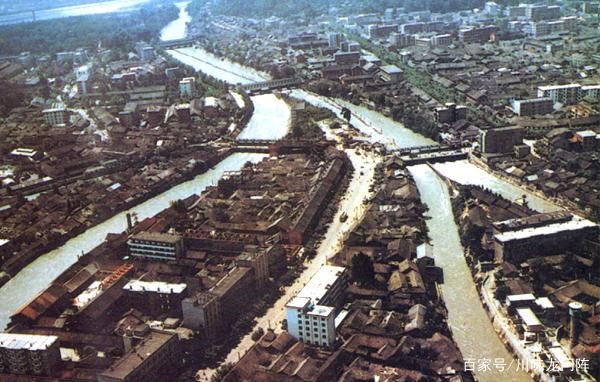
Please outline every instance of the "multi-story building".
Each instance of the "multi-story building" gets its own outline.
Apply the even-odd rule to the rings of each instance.
[[[392,82],[399,81],[402,77],[402,73],[403,73],[401,69],[394,65],[386,65],[381,67],[380,67],[378,71],[378,74],[381,79],[386,82]]]
[[[154,49],[148,44],[144,42],[138,42],[135,47],[137,53],[139,58],[143,61],[149,61],[153,59],[154,59],[155,55]]]
[[[451,34],[442,34],[438,35],[435,35],[431,37],[430,44],[432,47],[437,47],[441,46],[442,47],[446,47],[452,44],[453,39]]]
[[[524,116],[543,115],[551,113],[554,111],[554,103],[552,99],[547,97],[548,98],[539,98],[523,100],[513,100],[513,110],[516,114],[520,116]]]
[[[358,64],[360,59],[360,52],[338,52],[334,54],[334,59],[336,64],[339,65],[343,65]]]
[[[415,45],[416,41],[416,40],[414,35],[405,34],[401,33],[391,33],[389,39],[390,44],[396,47],[404,47],[411,46]]]
[[[572,248],[587,239],[597,239],[599,231],[598,225],[585,219],[562,211],[558,212],[533,215],[528,217],[508,220],[494,223],[494,248],[496,261],[500,262],[507,261],[517,263],[537,253],[547,256],[559,253]]]
[[[51,108],[43,110],[42,113],[44,117],[45,122],[50,125],[54,126],[65,125],[68,121],[69,117],[69,113],[64,104],[60,103],[53,103]]]
[[[533,21],[547,20],[552,19],[556,19],[560,17],[560,6],[535,5],[531,4],[525,4],[525,17]]]
[[[390,25],[368,25],[368,37],[371,39],[387,39],[391,33],[398,32],[398,24],[394,24]]]
[[[458,106],[453,103],[446,103],[444,107],[436,108],[435,113],[436,117],[436,121],[440,123],[453,123],[459,120],[466,119],[468,107],[464,106]]]
[[[153,331],[151,334],[144,338],[141,343],[114,362],[108,369],[98,375],[97,382],[155,382],[164,381],[170,367],[180,362],[180,352],[178,335],[176,334]]]
[[[0,374],[10,374],[36,376],[46,376],[51,377],[56,375],[61,363],[61,358],[58,337],[54,336],[5,333],[0,333]]]
[[[538,87],[538,98],[550,98],[553,102],[557,103],[561,103],[565,105],[571,105],[579,102],[582,97],[582,86],[579,84],[568,84],[566,85],[562,85],[542,86]]]
[[[500,12],[500,6],[495,2],[490,1],[485,3],[484,10],[487,14],[493,17],[498,16]]]
[[[338,49],[340,48],[342,43],[345,39],[345,35],[341,33],[335,32],[331,32],[327,35],[329,47],[334,49]]]
[[[131,256],[148,259],[169,260],[175,260],[181,258],[184,252],[184,247],[183,240],[179,235],[175,235],[159,233],[142,232],[129,238],[128,245]]]
[[[187,298],[182,301],[183,326],[192,330],[201,331],[206,338],[213,339],[217,337],[222,327],[222,318],[221,307],[218,296],[210,292],[200,292],[193,296]]]
[[[461,28],[459,31],[459,38],[461,42],[466,43],[481,43],[488,42],[495,34],[497,30],[496,26],[492,25],[477,27],[470,26],[470,27]]]
[[[182,79],[179,83],[179,87],[180,97],[194,97],[195,93],[195,78],[193,77],[187,77]]]
[[[175,312],[177,316],[181,313],[181,305],[187,286],[185,283],[168,283],[160,281],[152,281],[132,280],[123,286],[123,292],[130,305],[135,308],[154,317],[156,317],[163,313],[171,312]]]
[[[335,315],[336,309],[343,300],[344,293],[349,277],[346,268],[326,265],[322,267],[298,294],[286,305],[287,331],[298,340],[315,345],[332,347],[335,342]]]
[[[480,148],[482,153],[489,154],[502,154],[511,153],[514,151],[514,147],[523,143],[524,134],[525,132],[524,128],[517,126],[510,126],[512,127],[507,127],[487,129],[480,132]]]

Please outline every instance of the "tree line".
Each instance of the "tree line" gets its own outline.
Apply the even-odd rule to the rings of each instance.
[[[25,51],[36,53],[54,53],[73,50],[80,47],[87,48],[95,48],[100,42],[103,47],[123,49],[131,49],[136,42],[141,40],[150,41],[156,38],[163,27],[171,21],[177,19],[179,11],[175,5],[153,3],[135,11],[124,13],[70,17],[65,19],[56,19],[10,25],[0,27],[0,51],[4,55],[15,55]]]

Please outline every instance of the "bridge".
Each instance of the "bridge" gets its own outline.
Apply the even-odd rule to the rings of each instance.
[[[189,38],[180,39],[174,40],[162,41],[159,43],[160,47],[164,48],[165,49],[171,49],[187,47],[191,47],[197,41],[195,38],[191,37]]]
[[[322,151],[325,147],[336,144],[332,141],[297,140],[281,139],[283,140],[256,139],[239,139],[233,142],[234,151],[243,152],[257,152],[273,154],[300,153],[304,153],[314,151]]]
[[[298,78],[285,78],[281,79],[257,82],[241,85],[239,87],[243,90],[252,92],[253,91],[267,90],[284,87],[300,85],[303,81]]]

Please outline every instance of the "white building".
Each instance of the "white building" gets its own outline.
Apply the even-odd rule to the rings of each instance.
[[[193,77],[186,77],[188,78],[184,78],[179,82],[179,86],[180,96],[183,97],[193,97],[195,94],[195,78]]]
[[[498,16],[500,12],[500,6],[495,2],[486,2],[485,5],[484,9],[487,14],[491,16]]]
[[[561,103],[565,105],[569,105],[577,103],[581,98],[581,85],[577,84],[569,84],[565,85],[543,86],[538,87],[538,98],[551,98],[553,102],[557,103]]]
[[[335,307],[342,301],[344,292],[348,279],[348,274],[344,267],[330,266],[323,266],[298,294],[286,305],[287,331],[298,340],[314,345],[331,347],[335,342],[336,337],[335,328]]]
[[[42,113],[44,117],[45,122],[53,126],[60,126],[65,125],[68,121],[68,116],[69,118],[68,112],[64,104],[60,103],[54,103],[51,108],[43,110]]]

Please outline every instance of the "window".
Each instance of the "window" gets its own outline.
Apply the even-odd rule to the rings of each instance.
[[[322,336],[323,339],[327,339],[327,337],[324,333]]]
[[[325,327],[324,329],[323,327],[322,332],[325,333],[327,332]]]

